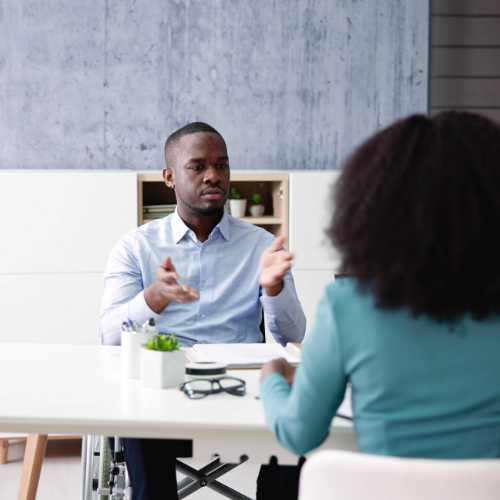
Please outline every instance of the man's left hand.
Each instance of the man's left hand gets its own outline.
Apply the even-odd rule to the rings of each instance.
[[[292,253],[280,249],[283,247],[284,237],[277,237],[273,242],[263,253],[260,262],[260,266],[261,270],[259,279],[260,285],[264,287],[266,295],[271,296],[275,296],[279,294],[283,287],[283,279],[286,273],[291,267]]]

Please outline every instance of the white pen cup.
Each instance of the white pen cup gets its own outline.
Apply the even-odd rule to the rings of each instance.
[[[155,336],[155,332],[129,332],[121,330],[121,339],[122,375],[124,378],[133,379],[139,379],[141,371],[140,367],[141,359],[141,353],[142,345]]]

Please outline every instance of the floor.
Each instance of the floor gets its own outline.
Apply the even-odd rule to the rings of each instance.
[[[81,488],[81,462],[80,458],[81,448],[81,440],[72,440],[48,441],[45,458],[42,469],[38,492],[36,500],[80,500]],[[0,465],[0,500],[16,500],[20,481],[25,445],[24,441],[10,443],[7,464]],[[256,464],[244,464],[225,475],[221,482],[237,490],[250,498],[255,499],[255,484],[260,466]],[[225,498],[206,488],[190,496],[189,499],[198,500],[221,500]],[[200,468],[202,464],[184,460],[193,467]]]

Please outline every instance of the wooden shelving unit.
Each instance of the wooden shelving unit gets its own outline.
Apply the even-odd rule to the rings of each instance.
[[[277,172],[245,171],[231,171],[231,187],[236,187],[247,201],[247,216],[240,219],[261,227],[278,236],[283,235],[287,240],[289,223],[288,213],[289,199],[289,178],[288,173]],[[138,224],[141,225],[152,220],[143,218],[143,205],[159,205],[176,203],[175,192],[166,186],[160,172],[150,173],[138,173]],[[252,195],[256,193],[261,194],[262,204],[266,207],[263,217],[252,217],[249,213]]]

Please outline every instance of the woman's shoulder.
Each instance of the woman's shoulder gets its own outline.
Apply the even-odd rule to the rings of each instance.
[[[373,303],[373,298],[369,291],[361,289],[354,277],[340,277],[342,278],[337,278],[325,288],[325,297],[331,304],[336,306],[343,305],[347,306],[347,305],[360,302]]]

